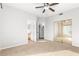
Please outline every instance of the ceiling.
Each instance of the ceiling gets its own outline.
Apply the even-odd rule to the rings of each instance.
[[[53,12],[48,9],[47,9],[45,13],[42,13],[43,9],[43,8],[36,9],[36,8],[34,7],[43,5],[43,3],[6,3],[6,5],[16,7],[14,8],[18,8],[32,14],[37,16],[38,17],[48,17],[58,14],[62,12],[67,11],[71,9],[79,7],[79,4],[77,3],[61,3],[57,5],[53,6],[50,7],[56,10],[54,11],[56,12]]]

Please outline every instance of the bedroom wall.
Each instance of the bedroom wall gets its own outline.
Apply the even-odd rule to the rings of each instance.
[[[46,27],[45,32],[45,38],[48,40],[53,41],[53,20],[52,22],[53,18],[52,19],[46,18],[45,25],[46,26],[45,29]]]
[[[50,26],[53,28],[52,24],[53,25],[53,22],[62,20],[71,19],[72,19],[72,45],[75,46],[79,47],[79,25],[78,27],[79,23],[79,8],[75,8],[73,9],[62,13],[64,14],[60,16],[61,15],[56,15],[52,17],[49,18],[51,24],[52,21],[52,23]],[[51,28],[48,32],[52,31],[50,32],[54,33],[53,30],[55,29],[52,30]],[[52,40],[54,36],[53,34],[49,34],[52,36]],[[49,23],[48,22],[48,24],[49,24]],[[50,37],[50,36],[49,35],[49,37]]]
[[[35,16],[23,11],[9,6],[3,5],[3,9],[0,9],[0,49],[3,49],[17,46],[19,45],[28,44],[27,35],[27,27],[28,25],[27,24],[28,20],[32,20],[36,21],[36,17]],[[37,38],[36,37],[35,34],[37,33],[33,33],[34,34],[33,39]],[[36,30],[34,28],[33,32]]]

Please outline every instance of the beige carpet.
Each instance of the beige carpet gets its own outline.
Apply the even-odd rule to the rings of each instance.
[[[26,45],[19,46],[11,48],[5,49],[1,51],[0,50],[0,55],[3,56],[35,56],[39,55],[44,56],[61,56],[59,55],[64,56],[79,56],[79,48],[75,47],[72,47],[71,45],[63,43],[57,42],[36,42],[38,43],[34,43]]]
[[[79,56],[79,53],[77,53],[67,50],[63,50],[61,51],[51,52],[43,53],[32,55],[30,56]]]

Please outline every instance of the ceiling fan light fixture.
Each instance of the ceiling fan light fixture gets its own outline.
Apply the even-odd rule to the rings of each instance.
[[[45,6],[47,7],[44,7],[44,9],[49,9],[49,6]]]
[[[42,14],[43,13],[48,9],[52,11],[52,12],[56,12],[55,11],[51,6],[53,6],[58,4],[60,3],[51,3],[53,4],[47,3],[42,3],[45,5],[36,7],[34,8],[43,8]]]

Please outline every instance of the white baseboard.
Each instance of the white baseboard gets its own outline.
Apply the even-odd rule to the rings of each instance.
[[[22,43],[18,44],[12,45],[6,47],[0,48],[0,51],[4,49],[10,48],[22,45],[29,44],[27,43]]]

